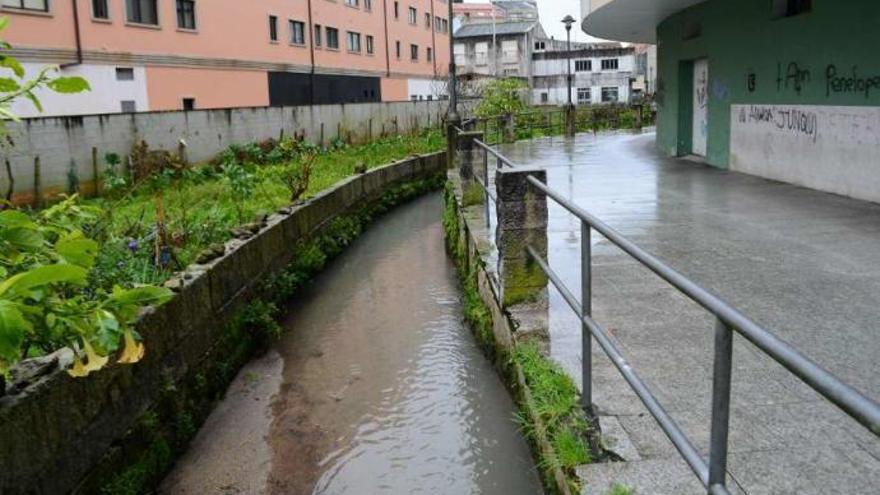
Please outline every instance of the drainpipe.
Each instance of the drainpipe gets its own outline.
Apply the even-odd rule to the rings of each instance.
[[[391,74],[390,69],[390,51],[388,31],[388,17],[387,0],[383,0],[383,12],[384,28],[384,32],[386,51],[386,77],[390,78]]]
[[[76,62],[71,63],[61,64],[60,67],[62,69],[73,66],[81,65],[83,62],[83,52],[82,48],[80,27],[79,18],[78,4],[77,0],[72,0],[73,14],[73,19],[75,32],[76,52]]]
[[[314,89],[315,83],[315,55],[314,32],[314,28],[312,16],[312,0],[308,0],[307,3],[309,32],[310,58],[310,86],[309,90],[310,96],[310,105],[314,106],[315,102],[315,93]]]
[[[436,28],[434,24],[436,17],[434,13],[434,0],[431,0],[430,4],[431,8],[431,17],[430,26],[432,37],[432,44],[433,58],[432,56],[433,73],[436,79],[437,73],[437,63],[436,65],[437,53],[435,36]]]

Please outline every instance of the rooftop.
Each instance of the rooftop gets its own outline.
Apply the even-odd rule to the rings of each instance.
[[[492,36],[494,34],[499,36],[517,34],[524,34],[533,30],[538,22],[518,22],[492,23],[466,24],[459,28],[454,34],[454,38],[462,38]]]

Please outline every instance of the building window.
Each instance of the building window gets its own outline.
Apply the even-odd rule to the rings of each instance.
[[[196,106],[195,98],[183,98],[182,102],[184,111],[190,111],[195,110]]]
[[[811,11],[811,0],[772,0],[772,18],[775,19],[795,16],[801,14],[807,13]]]
[[[124,113],[133,113],[137,111],[136,106],[136,102],[133,100],[123,100],[120,102],[121,112]]]
[[[442,31],[443,33],[447,33],[449,29],[448,22],[448,20],[446,19],[441,19],[441,23]]]
[[[364,0],[364,9],[367,11],[371,11],[372,9],[372,0]]]
[[[367,35],[366,38],[366,51],[369,55],[374,53],[374,37],[371,35]]]
[[[134,68],[116,68],[115,70],[116,76],[116,80],[121,81],[132,81],[135,79],[134,72]]]
[[[400,2],[396,1],[394,3],[394,17],[395,19],[399,19],[399,3]]]
[[[541,103],[548,103],[549,101],[549,94],[546,92],[542,92],[540,96]]]
[[[587,104],[591,103],[591,88],[587,87],[585,88],[577,88],[577,100],[578,104]],[[612,88],[616,91],[618,88]],[[603,93],[604,95],[604,88]]]
[[[317,48],[318,47],[322,46],[322,26],[318,24],[317,23],[314,27],[314,44]]]
[[[417,61],[419,57],[419,49],[418,45],[414,44],[410,44],[411,52],[411,60],[413,61]]]
[[[503,75],[506,76],[518,76],[519,74],[519,70],[515,68],[508,68],[503,70]]]
[[[430,13],[425,13],[425,28],[427,29],[431,29],[432,22],[432,18]]]
[[[615,102],[619,101],[619,95],[617,87],[601,87],[601,102]]]
[[[431,47],[428,47],[426,50],[426,57],[428,62],[432,62],[433,60],[433,51]]]
[[[269,32],[270,40],[274,42],[278,40],[277,16],[271,15],[269,17]]]
[[[534,45],[535,45],[535,50],[539,50],[538,51],[547,49],[546,48],[546,45],[544,41],[536,41]]]
[[[7,7],[31,11],[48,12],[49,8],[48,0],[2,0],[2,7]]]
[[[358,7],[359,5],[359,4],[358,0],[345,0],[345,4],[348,6],[353,7]]]
[[[474,62],[476,66],[483,66],[487,65],[488,61],[488,56],[489,46],[488,42],[479,42],[474,45],[474,54],[475,52]]]
[[[408,11],[409,17],[409,23],[413,25],[417,24],[417,9],[413,7],[409,7]]]
[[[698,38],[702,35],[702,26],[700,22],[691,20],[685,23],[684,28],[683,26],[682,40],[690,40]]]
[[[441,19],[439,16],[435,16],[434,21],[434,28],[436,32],[441,32]]]
[[[591,60],[575,60],[575,72],[584,72],[591,71]]]
[[[154,25],[158,25],[158,13],[156,0],[126,0],[127,10],[127,18],[128,22],[141,24]]]
[[[294,21],[289,21],[290,33],[290,41],[292,44],[303,45],[305,44],[305,24],[300,21]]]
[[[326,27],[326,39],[327,47],[331,49],[339,49],[338,29],[330,27]]]
[[[347,47],[349,51],[354,52],[361,52],[361,34],[359,33],[349,31],[347,34]]]
[[[601,60],[601,70],[616,70],[619,68],[619,64],[618,59],[605,59]]]
[[[184,29],[195,30],[196,28],[195,5],[195,1],[191,0],[177,0],[177,16],[178,28]]]
[[[401,58],[401,43],[400,41],[396,41],[396,58],[399,59]]]
[[[108,0],[92,0],[92,14],[93,18],[98,19],[109,19],[109,13]]]

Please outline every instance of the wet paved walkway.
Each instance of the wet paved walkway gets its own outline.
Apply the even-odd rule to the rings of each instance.
[[[454,269],[444,251],[441,224],[441,198],[434,194],[400,207],[380,220],[324,272],[293,307],[285,325],[289,330],[272,351],[243,369],[186,454],[162,486],[161,493],[172,494],[467,494],[541,494],[539,480],[527,447],[514,421],[515,407],[490,363],[483,357],[470,332],[462,323]]]
[[[704,287],[709,288],[846,381],[876,399],[880,393],[880,206],[657,155],[653,135],[624,134],[545,139],[504,146],[501,150],[519,164],[547,167],[549,184]],[[880,494],[880,442],[738,336],[735,340],[729,471],[742,490],[750,494]],[[713,318],[607,241],[594,234],[594,317],[616,336],[632,364],[704,454],[708,451]],[[617,417],[641,461],[590,467],[587,471],[589,493],[603,493],[614,480],[647,487],[638,494],[705,493],[659,428],[596,345],[594,399],[603,415]],[[550,202],[550,261],[573,291],[579,289],[579,229],[575,219]],[[556,292],[551,290],[551,346],[554,356],[579,380],[579,324]]]

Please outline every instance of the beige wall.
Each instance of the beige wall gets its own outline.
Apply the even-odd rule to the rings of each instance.
[[[183,98],[196,98],[196,108],[243,107],[251,107],[268,106],[269,98],[266,73],[259,71],[241,71],[161,67],[148,67],[146,71],[147,89],[151,110],[181,110]]]

